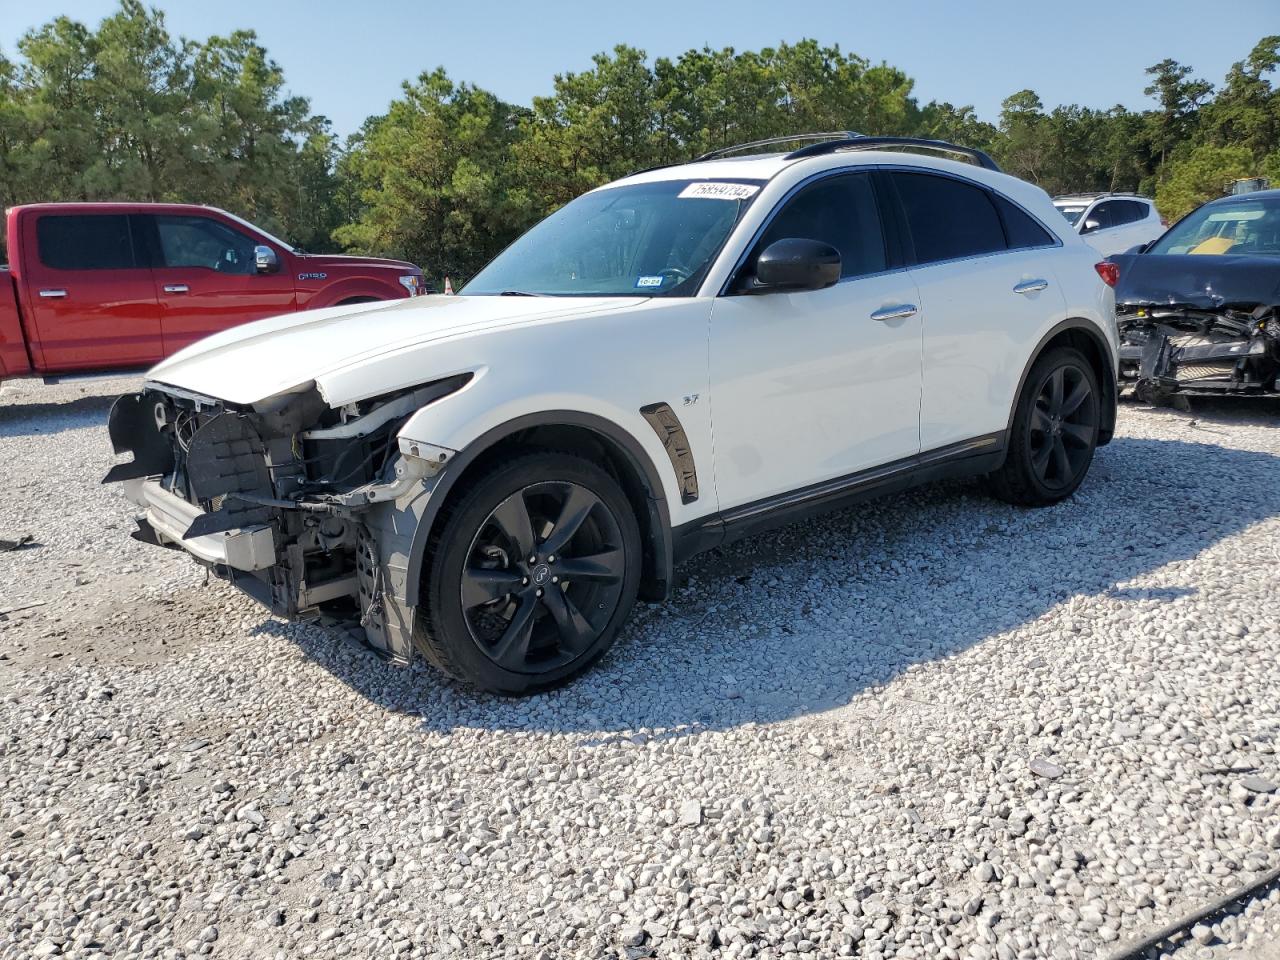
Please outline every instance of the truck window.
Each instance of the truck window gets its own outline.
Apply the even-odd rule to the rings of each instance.
[[[68,270],[97,270],[134,268],[137,264],[127,215],[42,215],[37,220],[36,226],[38,255],[42,264],[51,269]]]
[[[256,272],[254,253],[254,240],[212,219],[198,216],[160,215],[155,216],[163,263],[167,267],[198,267],[229,274],[252,274]]]

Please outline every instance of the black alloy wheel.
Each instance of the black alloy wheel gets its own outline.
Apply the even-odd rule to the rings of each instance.
[[[1042,382],[1033,407],[1030,427],[1031,461],[1038,478],[1048,489],[1060,489],[1073,486],[1088,467],[1092,458],[1098,423],[1097,396],[1092,384],[1092,377],[1074,363],[1064,363],[1052,369]]]
[[[1097,374],[1082,353],[1071,347],[1062,346],[1049,349],[1034,362],[1024,382],[1013,413],[1005,461],[989,478],[992,491],[1000,499],[1022,506],[1045,506],[1058,502],[1073,494],[1086,477],[1096,449],[1101,422],[1102,397]]]
[[[545,672],[576,660],[589,648],[616,611],[622,596],[625,562],[620,523],[595,492],[566,480],[531,484],[510,495],[492,511],[473,539],[461,580],[461,601],[472,639],[486,656],[503,668],[514,672]]]
[[[600,657],[613,643],[638,593],[643,553],[639,526],[631,504],[617,480],[597,464],[572,454],[543,450],[512,456],[473,479],[464,477],[465,489],[451,498],[429,548],[422,595],[415,620],[416,644],[434,664],[452,676],[493,692],[523,695],[567,681]]]

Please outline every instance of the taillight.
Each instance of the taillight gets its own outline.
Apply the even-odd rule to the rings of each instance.
[[[1095,264],[1095,269],[1100,277],[1108,286],[1113,288],[1117,285],[1119,278],[1119,269],[1117,264],[1109,261],[1104,261]]]

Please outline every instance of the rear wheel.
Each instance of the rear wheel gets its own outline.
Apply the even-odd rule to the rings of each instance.
[[[638,525],[625,494],[610,475],[590,462],[568,454],[541,451],[514,459],[484,475],[451,506],[433,543],[424,584],[425,607],[418,612],[418,638],[430,659],[452,676],[488,690],[505,693],[529,693],[561,683],[585,669],[612,645],[634,602],[638,590],[642,552]]]
[[[1043,354],[1033,366],[1017,403],[1005,465],[991,476],[993,492],[1010,503],[1028,506],[1041,506],[1055,503],[1073,494],[1087,474],[1096,447],[1100,424],[1101,402],[1097,377],[1087,359],[1074,348],[1058,347]]]

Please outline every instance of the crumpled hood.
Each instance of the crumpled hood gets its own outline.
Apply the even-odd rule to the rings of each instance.
[[[411,348],[422,350],[427,361],[431,343],[489,334],[503,328],[558,322],[585,315],[615,311],[644,302],[643,298],[595,298],[426,296],[387,302],[344,306],[289,314],[237,326],[197,342],[151,369],[147,379],[195,393],[240,404],[253,403],[313,380],[329,404],[336,406],[353,399],[326,392],[326,374],[375,361],[379,356]],[[434,371],[424,362],[420,383],[455,371]]]
[[[1257,306],[1280,304],[1280,258],[1267,256],[1176,254],[1178,255],[1123,254],[1109,258],[1119,266],[1120,275],[1115,294],[1117,304],[1146,305],[1170,305],[1210,311],[1230,307],[1250,310]]]

